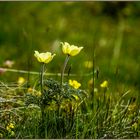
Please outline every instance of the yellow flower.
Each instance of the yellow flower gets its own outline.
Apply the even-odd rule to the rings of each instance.
[[[39,97],[43,94],[39,91],[35,91],[33,88],[29,87],[27,91],[29,93],[35,96],[39,96]]]
[[[84,64],[85,67],[90,69],[91,68],[93,67],[93,62],[91,61],[85,61]]]
[[[30,86],[27,91],[27,92],[32,93],[33,91],[33,90]]]
[[[12,130],[10,129],[15,127],[13,123],[11,123],[7,125],[6,129],[9,131],[10,131]]]
[[[25,82],[25,79],[22,77],[19,77],[17,82],[20,86],[21,85]]]
[[[75,80],[69,80],[69,85],[70,85],[76,89],[77,89],[82,85],[79,83]]]
[[[14,128],[14,124],[12,123],[10,123],[9,126],[10,128]]]
[[[37,51],[35,51],[34,55],[37,59],[39,62],[45,63],[49,63],[53,58],[56,54],[51,55],[53,54],[49,52],[44,53],[40,53]]]
[[[103,88],[107,88],[108,86],[108,81],[105,80],[104,82],[99,85]]]
[[[75,55],[79,54],[79,52],[84,48],[82,47],[78,47],[74,45],[70,45],[70,44],[66,42],[62,43],[64,42],[61,42],[62,46],[62,49],[63,53],[71,56],[75,56]]]

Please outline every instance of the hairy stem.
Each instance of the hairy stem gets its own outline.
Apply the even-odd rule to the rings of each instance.
[[[40,80],[41,92],[43,95],[43,81],[44,71],[45,63],[43,63],[41,67],[40,78]]]
[[[65,60],[61,74],[61,89],[63,84],[63,79],[66,66],[70,57],[71,56],[67,55]]]
[[[41,130],[43,132],[39,133],[42,134],[40,136],[41,138],[45,138],[45,110],[44,112],[45,108],[45,107],[43,103],[41,105],[41,117],[42,115],[41,126],[42,127]],[[45,63],[42,63],[41,67],[40,76],[40,81],[41,93],[43,97],[43,81],[44,71]]]

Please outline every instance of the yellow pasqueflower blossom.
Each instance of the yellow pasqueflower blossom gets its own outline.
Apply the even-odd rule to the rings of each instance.
[[[45,63],[49,63],[53,58],[56,54],[53,54],[49,52],[44,53],[40,53],[37,51],[35,51],[34,55],[37,59],[39,62]]]
[[[105,80],[104,82],[100,84],[100,87],[105,88],[109,87],[108,86],[108,81]]]
[[[79,52],[84,48],[82,47],[78,47],[74,45],[70,45],[70,44],[66,42],[62,43],[64,42],[61,42],[62,46],[62,49],[63,53],[71,56],[75,56],[75,55],[79,54]]]
[[[75,80],[69,80],[69,85],[70,85],[76,89],[77,89],[82,85],[79,83]]]
[[[26,80],[22,77],[19,77],[17,83],[19,84],[17,85],[22,85],[25,81]]]

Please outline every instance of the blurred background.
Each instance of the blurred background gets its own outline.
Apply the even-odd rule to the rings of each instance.
[[[140,2],[89,2],[68,2],[62,1],[64,2],[0,2],[0,67],[5,68],[10,68],[19,70],[36,71],[40,71],[40,65],[34,57],[34,50],[38,50],[40,52],[50,51],[57,54],[56,55],[52,62],[47,65],[47,72],[58,73],[61,71],[65,57],[62,52],[60,42],[68,42],[75,45],[84,47],[80,54],[71,58],[66,69],[66,74],[70,69],[70,73],[76,73],[77,77],[84,87],[86,87],[88,82],[92,77],[92,75],[88,76],[84,76],[84,74],[92,73],[93,69],[92,62],[94,57],[94,69],[99,71],[97,76],[99,81],[108,80],[109,82],[110,88],[114,88],[122,91],[126,89],[130,89],[135,92],[139,92],[140,88],[140,46],[140,29],[139,31],[140,23]],[[20,76],[27,78],[27,74],[4,72],[0,71],[0,80],[4,82],[14,82]]]

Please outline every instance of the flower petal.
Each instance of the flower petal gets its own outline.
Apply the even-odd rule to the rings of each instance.
[[[82,47],[78,47],[74,45],[70,45],[70,44],[66,42],[62,43],[61,41],[62,47],[62,49],[63,53],[71,56],[75,56],[75,55],[79,54],[79,52],[84,48]]]
[[[56,54],[51,55],[53,54],[49,52],[44,53],[40,53],[37,51],[36,50],[34,56],[36,57],[38,61],[44,63],[48,63],[52,60],[55,55]]]

